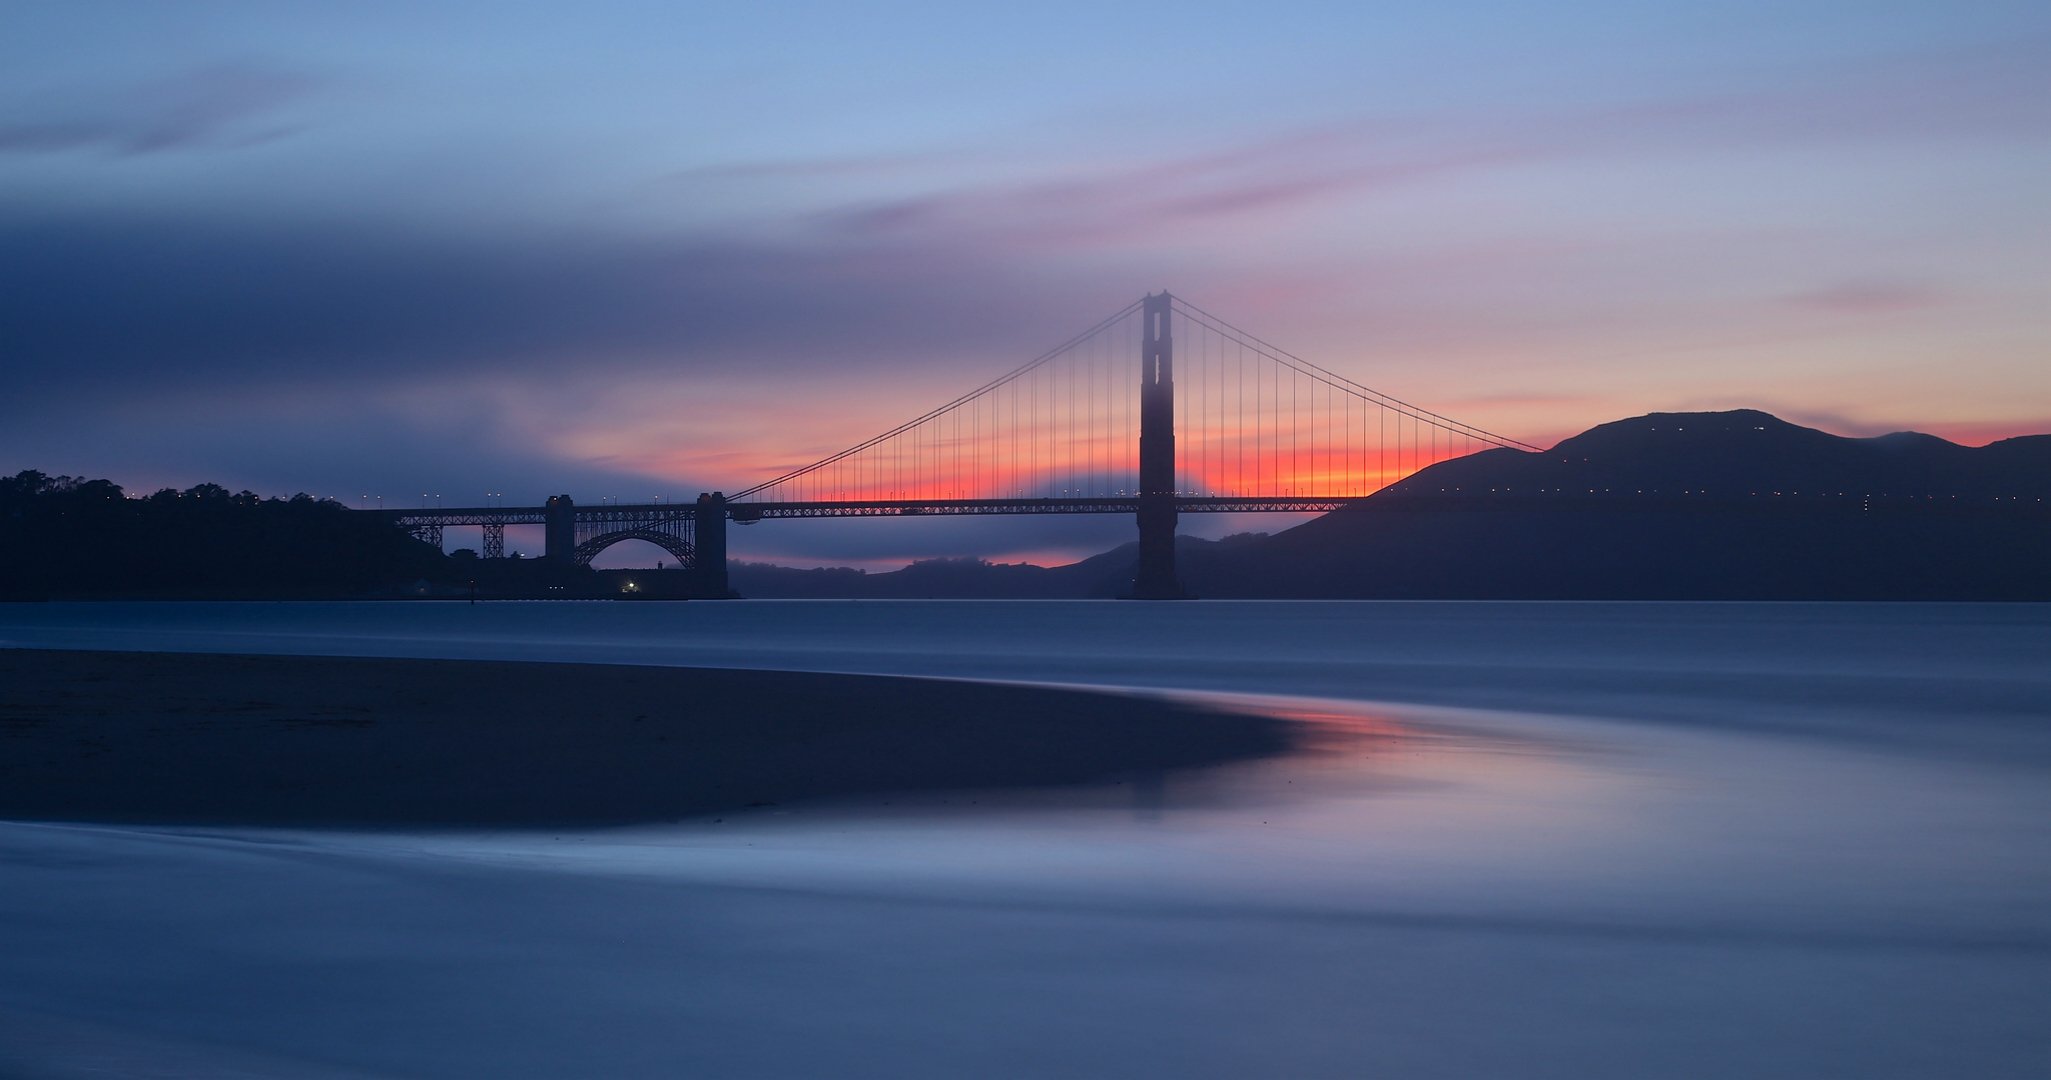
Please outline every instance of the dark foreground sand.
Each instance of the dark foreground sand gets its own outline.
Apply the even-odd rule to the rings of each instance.
[[[1286,749],[1291,734],[1283,721],[1210,712],[1146,699],[999,685],[797,673],[563,664],[25,650],[0,650],[0,818],[145,823],[418,826],[540,826],[658,821],[757,804],[892,791],[1058,785],[1249,758]]]

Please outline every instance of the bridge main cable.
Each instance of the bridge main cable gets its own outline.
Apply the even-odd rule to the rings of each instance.
[[[1542,448],[1465,423],[1380,392],[1298,356],[1236,326],[1177,295],[1172,301],[1184,314],[1223,336],[1234,339],[1264,355],[1326,385],[1410,416],[1416,420],[1500,446],[1543,453]]]
[[[882,444],[958,407],[1016,380],[1060,356],[1125,318],[1141,307],[1145,300],[1136,300],[1059,345],[979,387],[861,443],[738,492],[727,499],[735,502],[834,464]]]

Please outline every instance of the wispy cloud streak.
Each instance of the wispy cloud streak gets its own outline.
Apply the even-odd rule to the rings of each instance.
[[[187,71],[176,76],[118,88],[60,91],[30,105],[24,101],[0,114],[0,154],[31,154],[100,149],[127,156],[206,147],[244,145],[277,137],[290,129],[262,120],[317,88],[318,81],[305,75],[251,64],[218,64]]]

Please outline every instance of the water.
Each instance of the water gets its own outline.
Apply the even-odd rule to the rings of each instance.
[[[1908,739],[1941,752],[2007,755],[2013,742],[2051,738],[2041,723],[2051,676],[2051,612],[2045,605],[1756,603],[1218,602],[1163,604],[1073,601],[789,601],[737,603],[99,604],[0,605],[0,645],[570,661],[854,672],[1407,702],[1710,724],[1720,729],[1816,728],[1857,740]],[[1974,725],[1971,734],[1927,729],[1932,715]]]
[[[0,609],[0,642],[40,645],[782,667],[1141,688],[1309,716],[1328,736],[1298,756],[1086,797],[893,800],[755,811],[722,821],[570,835],[372,835],[0,826],[0,1064],[31,1073],[310,1075],[2040,1076],[2051,1072],[2051,783],[2051,609],[2027,605],[754,602],[742,604],[28,605]]]

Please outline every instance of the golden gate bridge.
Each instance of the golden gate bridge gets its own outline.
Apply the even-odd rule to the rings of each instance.
[[[543,524],[546,566],[582,567],[613,544],[637,540],[661,546],[694,576],[693,596],[726,597],[726,527],[783,518],[1036,514],[1131,514],[1137,518],[1140,548],[1134,598],[1180,598],[1174,559],[1176,521],[1182,513],[1330,511],[1384,489],[1438,462],[1488,448],[1539,449],[1395,398],[1280,348],[1166,291],[1142,297],[1045,353],[917,417],[851,447],[732,493],[706,492],[693,503],[581,506],[563,494],[538,507],[485,507],[379,511],[437,547],[447,527],[479,526],[485,559],[503,558],[507,524]]]

